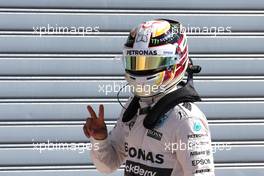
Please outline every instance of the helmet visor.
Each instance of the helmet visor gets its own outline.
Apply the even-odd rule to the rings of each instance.
[[[123,57],[124,65],[125,65],[125,69],[131,71],[142,71],[159,69],[167,67],[172,65],[177,64],[178,60],[179,60],[177,56],[171,56],[167,57],[161,56],[147,56],[143,55],[129,56],[128,55]]]

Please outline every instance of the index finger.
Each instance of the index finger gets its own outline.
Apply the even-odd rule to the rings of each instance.
[[[87,108],[91,116],[91,118],[97,118],[96,114],[93,109],[89,104],[87,107]]]

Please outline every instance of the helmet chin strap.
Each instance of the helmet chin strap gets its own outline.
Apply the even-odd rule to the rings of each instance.
[[[154,95],[146,97],[139,97],[140,99],[140,101],[145,102],[149,103],[147,104],[152,104],[157,101],[157,100],[161,98],[170,92],[173,91],[177,90],[179,87],[179,85],[183,85],[182,81],[179,82],[181,83],[174,84],[169,86],[166,90]]]

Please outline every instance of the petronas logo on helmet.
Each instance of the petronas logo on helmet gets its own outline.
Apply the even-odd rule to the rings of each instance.
[[[127,55],[157,55],[157,50],[127,50]]]

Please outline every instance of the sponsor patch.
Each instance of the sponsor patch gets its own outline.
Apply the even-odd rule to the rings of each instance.
[[[193,139],[197,138],[208,137],[208,135],[206,134],[190,134],[186,137],[188,137],[188,139]]]
[[[160,141],[162,137],[162,133],[159,132],[155,130],[148,130],[147,135],[148,136],[155,139]]]
[[[138,33],[136,40],[136,42],[145,42],[145,44],[148,40],[148,35],[150,34],[147,33],[142,32]]]
[[[211,160],[209,159],[201,159],[197,160],[192,160],[192,166],[196,166],[201,165],[211,164]]]
[[[123,175],[128,176],[171,176],[172,170],[174,169],[170,168],[164,168],[152,167],[139,163],[128,160],[127,160],[125,164],[125,168],[124,170],[125,174]]]
[[[192,110],[192,106],[191,103],[187,102],[185,102],[183,103],[183,107],[184,107],[190,111]]]
[[[206,150],[204,151],[194,151],[190,152],[190,156],[204,155],[210,155],[210,150]]]
[[[194,124],[193,129],[195,132],[199,132],[202,128],[201,122],[200,121],[196,121]]]
[[[157,55],[157,50],[127,50],[127,53],[125,54],[130,55]]]
[[[196,170],[194,173],[194,174],[207,172],[211,172],[211,169],[199,169],[201,170]]]
[[[164,162],[164,155],[160,154],[156,154],[150,151],[147,151],[141,148],[129,147],[127,142],[125,142],[125,151],[131,159],[132,158],[137,158],[138,160],[147,161],[152,163],[163,164]]]

